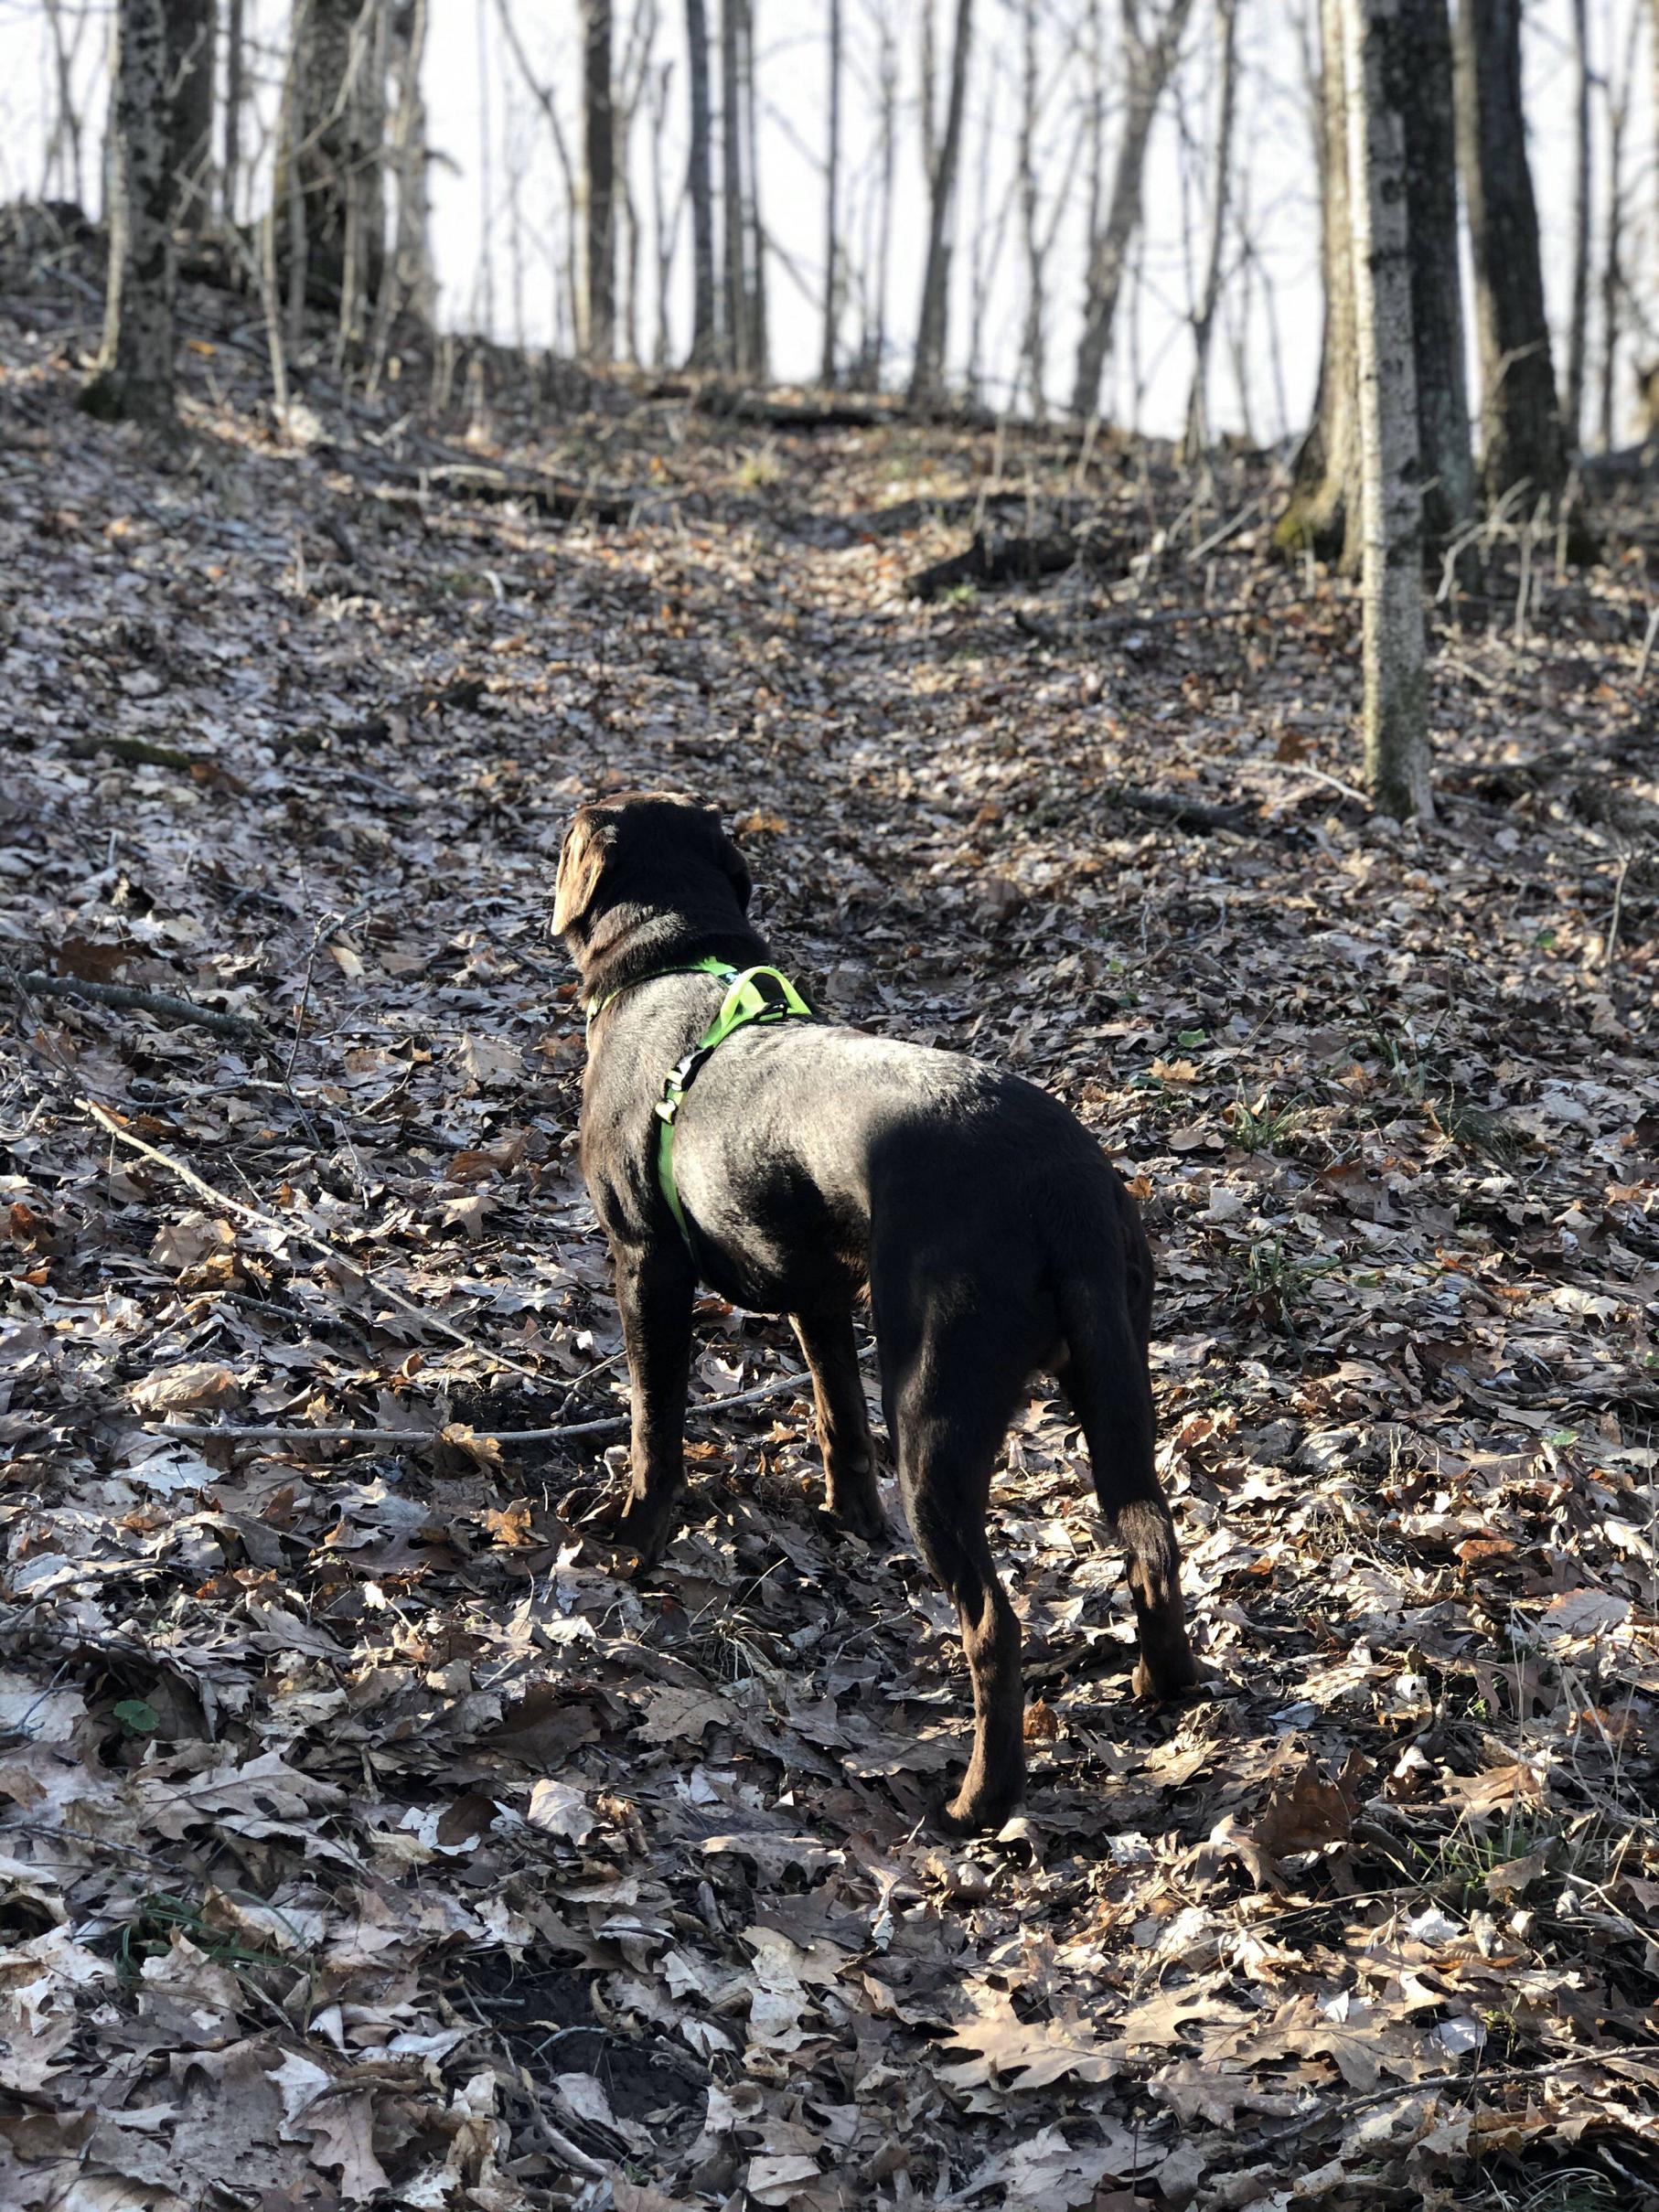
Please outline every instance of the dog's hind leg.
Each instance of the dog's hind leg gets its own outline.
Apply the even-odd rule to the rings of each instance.
[[[819,1434],[826,1475],[826,1504],[831,1515],[872,1544],[886,1536],[887,1525],[875,1479],[875,1451],[868,1418],[850,1307],[838,1303],[791,1316],[791,1322],[812,1376]]]
[[[1058,1380],[1070,1399],[1086,1439],[1097,1498],[1127,1554],[1128,1576],[1140,1649],[1133,1683],[1137,1694],[1171,1698],[1196,1684],[1200,1676],[1188,1637],[1179,1580],[1179,1549],[1171,1514],[1155,1467],[1155,1419],[1142,1332],[1119,1304],[1116,1308],[1092,1287],[1061,1301],[1066,1327],[1066,1355],[1058,1369]]]
[[[969,1768],[958,1791],[939,1818],[954,1834],[997,1827],[1018,1807],[1024,1781],[1023,1704],[1018,1623],[995,1570],[984,1530],[991,1473],[1024,1373],[1016,1374],[973,1320],[941,1320],[936,1311],[894,1314],[876,1284],[873,1299],[883,1363],[884,1396],[905,1510],[922,1556],[956,1605],[973,1688],[976,1730]]]

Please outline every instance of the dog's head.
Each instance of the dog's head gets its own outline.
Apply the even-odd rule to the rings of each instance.
[[[681,913],[701,923],[728,919],[733,899],[741,919],[750,898],[751,878],[743,856],[722,828],[718,811],[677,794],[640,792],[580,807],[564,835],[556,877],[551,927],[557,936],[573,935],[580,946],[604,914],[623,904]]]

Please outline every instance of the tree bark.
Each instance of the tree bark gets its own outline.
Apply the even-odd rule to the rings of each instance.
[[[612,67],[613,33],[611,0],[583,0],[583,183],[584,187],[583,350],[589,360],[607,364],[614,356],[615,330],[615,154]]]
[[[236,198],[241,181],[241,123],[246,96],[245,0],[227,0],[226,27],[226,68],[220,192],[220,208],[223,222],[233,227],[236,221]]]
[[[290,262],[303,257],[306,296],[338,308],[342,335],[359,338],[381,288],[384,260],[384,205],[381,166],[385,116],[384,0],[293,0],[291,97],[286,98],[273,177],[273,204],[284,218]]]
[[[1347,148],[1347,88],[1342,0],[1320,0],[1321,57],[1316,117],[1321,189],[1322,254],[1324,296],[1323,337],[1313,422],[1295,460],[1290,500],[1275,529],[1275,541],[1284,551],[1308,550],[1328,561],[1343,552],[1345,539],[1357,557],[1360,522],[1352,493],[1359,483],[1359,428],[1356,337]]]
[[[1399,82],[1399,102],[1405,134],[1407,222],[1410,244],[1411,300],[1425,535],[1429,545],[1443,546],[1468,526],[1475,512],[1475,482],[1471,433],[1459,237],[1452,50],[1446,0],[1400,0],[1398,37],[1411,65]]]
[[[1562,404],[1563,430],[1569,451],[1577,450],[1581,441],[1587,351],[1589,281],[1591,167],[1591,85],[1588,45],[1589,37],[1587,0],[1573,0],[1575,142],[1571,300],[1568,353]]]
[[[113,194],[102,345],[92,378],[80,395],[86,411],[107,418],[125,417],[164,432],[174,425],[174,298],[176,279],[172,239],[175,191],[167,105],[171,61],[166,0],[120,0],[113,109]]]
[[[1399,818],[1430,815],[1422,582],[1421,501],[1404,104],[1415,66],[1402,0],[1343,0],[1351,214],[1363,457],[1365,749],[1366,782],[1379,808]]]
[[[431,249],[427,113],[421,80],[428,29],[429,0],[404,0],[392,17],[391,46],[391,80],[394,89],[390,140],[391,165],[396,194],[394,264],[397,301],[429,328],[436,322],[437,287]]]
[[[951,237],[972,33],[972,0],[958,0],[945,129],[937,143],[930,167],[930,198],[928,240],[915,351],[909,393],[912,403],[935,400],[942,391],[947,328]]]
[[[741,0],[722,0],[721,23],[723,300],[721,317],[727,365],[740,376],[746,372],[750,317],[746,294],[743,176],[744,140],[741,92]]]
[[[828,48],[829,101],[826,193],[826,228],[823,329],[819,379],[826,388],[835,385],[838,369],[838,332],[840,306],[840,286],[839,219],[842,53],[842,0],[829,0]]]
[[[1147,144],[1160,100],[1176,59],[1192,0],[1165,0],[1156,33],[1149,38],[1140,28],[1135,6],[1126,0],[1123,10],[1123,46],[1126,74],[1124,123],[1114,167],[1105,222],[1090,243],[1084,304],[1084,326],[1078,346],[1071,411],[1080,421],[1098,411],[1101,381],[1131,243],[1140,226]]]
[[[1199,458],[1209,443],[1208,373],[1211,341],[1220,287],[1229,203],[1233,126],[1236,94],[1236,32],[1238,0],[1215,0],[1215,23],[1220,79],[1210,231],[1203,286],[1193,324],[1194,364],[1183,443],[1184,456],[1190,464]]]
[[[1567,460],[1546,316],[1536,211],[1526,154],[1521,80],[1521,0],[1459,0],[1456,37],[1459,154],[1469,215],[1481,376],[1482,475],[1486,494],[1494,503],[1519,487],[1555,505],[1566,487]]]
[[[706,0],[686,0],[690,142],[688,159],[688,189],[691,211],[693,259],[693,311],[690,366],[706,369],[716,357],[718,347],[716,306],[711,107]]]
[[[743,118],[747,147],[744,198],[744,225],[748,324],[747,356],[749,374],[763,382],[769,377],[769,335],[765,258],[766,242],[759,208],[759,107],[756,95],[754,40],[754,0],[742,0],[740,28],[740,76]]]
[[[175,183],[174,225],[196,235],[205,230],[212,214],[211,184],[216,46],[216,0],[166,0],[169,52],[169,163]]]

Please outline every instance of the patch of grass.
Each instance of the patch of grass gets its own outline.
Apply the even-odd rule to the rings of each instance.
[[[785,465],[775,445],[767,443],[744,454],[735,469],[733,480],[740,488],[746,490],[770,489],[781,483],[786,474]]]
[[[1322,1277],[1342,1266],[1339,1258],[1322,1258],[1295,1253],[1282,1235],[1262,1239],[1251,1246],[1247,1261],[1241,1301],[1266,1325],[1294,1339],[1299,1335],[1291,1316],[1308,1303],[1312,1285]]]
[[[166,1893],[151,1893],[136,1900],[132,1916],[112,1931],[112,1954],[123,1981],[138,1982],[144,1961],[168,1954],[175,1931],[181,1931],[194,1947],[213,1962],[242,1975],[278,1967],[291,1972],[300,1961],[295,1954],[251,1948],[209,1922],[198,1907],[187,1898]]]
[[[1292,1103],[1277,1101],[1269,1089],[1262,1092],[1253,1105],[1241,1095],[1223,1113],[1234,1141],[1241,1149],[1257,1153],[1269,1153],[1289,1149],[1306,1122],[1306,1108]]]
[[[1366,1042],[1383,1062],[1397,1087],[1422,1108],[1432,1126],[1461,1149],[1500,1166],[1511,1165],[1531,1149],[1530,1140],[1496,1114],[1469,1099],[1436,1063],[1433,1036],[1422,1046],[1402,1031],[1387,1027],[1366,1009]]]

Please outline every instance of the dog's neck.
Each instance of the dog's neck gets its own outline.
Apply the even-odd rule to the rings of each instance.
[[[601,1001],[656,973],[691,967],[704,958],[719,958],[740,969],[769,962],[769,947],[736,909],[724,916],[716,911],[693,914],[625,902],[598,915],[576,953],[583,998],[590,1005]]]

